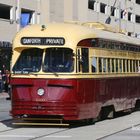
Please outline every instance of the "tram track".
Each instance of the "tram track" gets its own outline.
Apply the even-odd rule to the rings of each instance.
[[[55,135],[55,134],[63,132],[69,129],[67,126],[67,128],[63,127],[59,128],[61,127],[58,127],[59,130],[55,130],[57,128],[53,126],[46,126],[48,127],[42,126],[27,126],[21,125],[23,126],[17,125],[13,125],[12,122],[14,120],[10,119],[9,119],[7,120],[0,121],[0,124],[4,124],[4,126],[7,126],[5,130],[0,130],[0,139],[4,137],[4,138],[8,138],[7,139],[11,137],[12,138],[20,138],[18,137],[24,138],[28,138],[28,140],[34,140],[42,138],[52,136],[50,135]],[[27,128],[32,128],[30,129],[34,128],[36,129],[41,128],[45,128],[47,132],[48,129],[52,129],[54,128],[54,131],[46,134],[36,136],[34,135],[28,135],[24,134],[24,135],[14,134],[15,133],[14,131],[20,130],[20,128],[22,132],[22,129],[26,129]],[[13,130],[13,134],[11,134],[11,133]],[[6,135],[4,134],[7,133]]]
[[[124,132],[130,129],[139,128],[140,131],[140,128],[138,126],[140,125],[139,116],[139,112],[135,112],[133,113],[128,115],[122,116],[109,120],[100,121],[95,123],[96,124],[90,125],[77,125],[68,129],[63,130],[59,131],[58,131],[37,137],[29,140],[33,140],[50,138],[55,139],[60,138],[64,138],[74,140],[76,137],[76,139],[80,138],[80,139],[84,140],[84,137],[88,139],[88,138],[94,140],[102,140],[106,139],[106,138],[111,136],[116,135],[123,132],[124,130]],[[100,133],[99,135],[99,131],[103,131]],[[82,137],[82,133],[84,132],[84,134]],[[118,124],[120,124],[119,126],[118,128]],[[78,135],[81,134],[81,136]]]
[[[80,124],[75,125],[75,122],[73,125],[69,127],[65,127],[47,126],[23,126],[25,125],[20,126],[12,125],[12,119],[1,121],[0,122],[1,123],[3,123],[3,125],[1,125],[3,129],[4,130],[0,129],[0,139],[3,138],[7,139],[6,140],[18,138],[22,137],[22,140],[34,140],[53,139],[72,139],[70,140],[78,139],[85,140],[85,138],[91,140],[103,140],[109,137],[115,135],[119,135],[117,134],[122,133],[132,128],[134,129],[139,128],[140,123],[140,119],[139,118],[140,112],[131,113],[133,114],[118,117],[113,119],[107,120],[99,121],[94,124],[89,125],[78,123]],[[119,126],[118,128],[118,124],[120,124]]]
[[[127,128],[120,130],[108,135],[106,135],[95,140],[103,140],[109,137],[120,133],[126,131],[130,129],[133,129],[134,126],[135,129],[135,126],[137,130],[137,126],[140,126],[140,122],[139,124],[137,124],[133,126]],[[140,129],[139,128],[139,130],[140,130]]]
[[[106,135],[95,140],[104,140],[106,138],[114,135],[120,133],[129,129],[131,129],[131,127],[130,127],[120,130],[108,135]],[[139,124],[138,123],[138,125],[139,125]]]
[[[62,130],[47,134],[46,134],[39,136],[29,139],[30,140],[35,140],[43,138],[45,139],[46,138],[71,138],[71,140],[74,139],[76,138],[72,138],[73,136],[69,134],[70,135],[63,135],[63,132],[66,132],[67,130],[67,132],[72,129],[75,131],[74,129],[76,128],[71,127],[73,128],[69,128]],[[96,139],[93,138],[92,140],[103,140],[108,137],[115,135],[124,131],[131,129],[132,127],[130,127],[117,131],[115,131],[115,132],[108,135],[102,136],[99,138],[94,138]],[[138,124],[134,126],[135,127],[140,125],[140,124]],[[89,125],[84,125],[87,126]],[[82,127],[84,127],[83,125]]]
[[[30,140],[34,140],[42,138],[45,138],[53,135],[58,134],[62,132],[64,132],[68,130],[69,130],[69,128],[65,128],[67,129],[57,131],[52,133],[46,134],[39,136],[29,139]]]

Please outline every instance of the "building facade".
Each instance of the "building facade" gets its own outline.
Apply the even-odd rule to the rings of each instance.
[[[2,68],[4,64],[9,71],[10,67],[10,62],[12,50],[12,42],[13,38],[18,31],[22,28],[24,27],[22,26],[26,24],[24,23],[22,23],[22,17],[27,14],[29,18],[28,21],[28,23],[35,24],[33,23],[37,23],[37,14],[38,4],[37,0],[31,0],[33,1],[25,0],[0,0],[0,71]]]
[[[41,4],[41,15],[42,15],[47,12],[45,11],[47,10],[48,15],[42,16],[42,18],[46,17],[44,22],[57,22],[70,21],[75,20],[73,21],[90,22],[99,22],[104,23],[109,21],[107,21],[108,17],[112,25],[125,31],[127,35],[140,38],[140,0],[40,0]],[[43,24],[43,19],[41,21]]]
[[[70,21],[93,22],[98,22],[105,23],[109,17],[111,19],[110,24],[114,25],[112,26],[117,26],[124,30],[128,33],[128,35],[135,37],[139,37],[140,31],[140,1],[138,0],[30,0],[32,1],[26,0],[0,0],[0,41],[11,42],[12,42],[13,36],[22,28],[28,24],[45,24],[48,22],[57,22]]]

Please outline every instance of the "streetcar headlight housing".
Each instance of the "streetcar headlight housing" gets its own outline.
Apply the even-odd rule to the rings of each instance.
[[[40,88],[37,90],[37,93],[39,96],[43,96],[45,92],[46,91],[42,88]]]

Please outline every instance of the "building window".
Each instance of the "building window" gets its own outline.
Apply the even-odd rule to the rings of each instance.
[[[101,13],[105,13],[106,11],[105,12],[106,6],[106,4],[102,3],[100,3],[100,11]]]
[[[5,19],[11,20],[10,19],[10,11],[11,7],[7,5],[0,4],[0,18]]]
[[[112,6],[111,7],[111,16],[115,16],[115,10],[116,8]]]
[[[23,9],[21,10],[21,14],[20,23],[21,27],[25,27],[26,25],[34,23],[33,22],[33,16],[34,18],[33,14],[34,16],[34,12],[29,10]]]
[[[128,36],[134,37],[132,36],[134,36],[134,32],[128,32]]]
[[[128,32],[128,36],[131,36],[131,32]]]
[[[88,9],[95,10],[95,0],[88,0]]]
[[[128,12],[128,21],[132,21],[132,17],[131,19],[132,16],[132,13]]]
[[[14,19],[14,7],[11,7],[10,10],[10,19],[13,23]]]
[[[121,18],[122,20],[124,15],[124,10],[121,10],[121,16],[120,14]]]
[[[140,16],[138,15],[136,15],[136,23],[140,23]]]
[[[136,3],[139,4],[140,4],[140,0],[136,0]]]

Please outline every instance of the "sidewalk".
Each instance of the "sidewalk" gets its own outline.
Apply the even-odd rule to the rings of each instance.
[[[8,93],[4,92],[0,93],[0,123],[2,123],[2,121],[6,120],[11,119],[10,113],[9,112],[11,109],[11,100],[7,100],[8,96],[9,97]],[[1,131],[1,127],[0,129]]]
[[[9,96],[7,92],[1,92],[0,95],[0,99],[3,98],[8,98]]]

